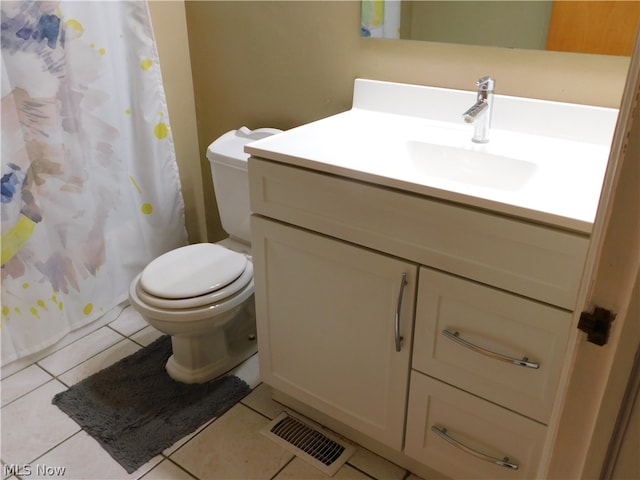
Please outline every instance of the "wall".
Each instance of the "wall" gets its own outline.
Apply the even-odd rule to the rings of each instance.
[[[187,1],[186,10],[200,143],[200,157],[203,176],[209,240],[215,241],[224,235],[214,213],[216,207],[212,185],[204,153],[208,144],[220,134],[243,125],[253,128],[269,126],[286,129],[349,109],[354,79],[358,77],[473,90],[476,78],[488,74],[496,76],[498,93],[606,106],[618,107],[629,61],[628,57],[615,57],[483,47],[474,47],[399,40],[367,39],[359,37],[360,1],[258,2]]]
[[[206,240],[206,225],[204,204],[202,174],[200,166],[191,65],[188,47],[187,30],[184,1],[150,1],[149,4],[160,61],[168,107],[171,127],[179,169],[185,206],[185,221],[190,243]]]

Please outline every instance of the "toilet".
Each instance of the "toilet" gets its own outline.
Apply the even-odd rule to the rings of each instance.
[[[211,144],[207,150],[221,222],[229,237],[217,243],[201,243],[185,246],[168,252],[153,260],[130,284],[129,293],[130,303],[151,326],[171,336],[172,354],[165,365],[170,378],[183,383],[203,383],[224,374],[252,355],[257,351],[254,299],[253,265],[251,260],[249,191],[247,165],[248,155],[243,152],[247,143],[281,132],[268,128],[253,130],[244,127],[226,133]]]

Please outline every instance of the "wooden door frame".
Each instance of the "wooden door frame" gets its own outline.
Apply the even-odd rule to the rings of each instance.
[[[634,414],[634,409],[640,409],[640,344],[636,352],[632,371],[617,420],[601,472],[600,478],[603,480],[609,480],[613,479],[616,472],[616,468],[619,456],[622,450],[623,443],[634,440],[626,437],[628,428],[631,420]],[[636,298],[640,298],[640,274],[636,280]]]
[[[600,347],[586,342],[585,335],[574,330],[569,346],[564,374],[566,388],[558,394],[562,397],[552,420],[550,450],[546,451],[544,476],[550,478],[600,478],[607,453],[632,369],[639,336],[637,305],[632,305],[632,292],[640,267],[640,232],[637,206],[623,204],[629,194],[635,200],[638,187],[637,171],[640,160],[640,63],[640,34],[636,40],[621,104],[620,111],[593,231],[584,274],[579,293],[574,321],[576,326],[581,311],[590,310],[596,304],[612,310],[617,314],[608,344]],[[618,289],[612,292],[610,286],[615,283]]]

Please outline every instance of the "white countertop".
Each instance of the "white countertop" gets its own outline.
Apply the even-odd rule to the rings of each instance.
[[[391,113],[377,110],[374,100],[365,98],[363,89],[380,88],[397,88],[397,84],[369,81],[356,81],[353,109],[249,144],[244,151],[254,156],[435,198],[589,234],[595,217],[617,115],[616,110],[496,96],[490,142],[483,145],[470,142],[473,127],[462,122],[460,105],[471,106],[475,100],[475,93],[422,87],[416,88],[428,95],[453,92],[455,99],[446,98],[446,111],[455,113],[444,121],[416,116],[414,112]],[[451,146],[461,149],[510,157],[536,164],[535,173],[522,185],[515,187],[505,182],[504,187],[493,188],[448,180],[431,175],[409,151],[408,142],[425,142]],[[530,103],[535,108],[558,107],[548,123],[543,120],[535,134],[523,133],[532,119],[528,110]],[[570,118],[562,118],[563,111],[576,118],[584,118],[587,127]],[[551,123],[561,124],[572,121],[568,134]],[[502,171],[491,172],[499,183]],[[406,108],[415,109],[417,104],[408,100]],[[590,109],[595,109],[595,120],[589,118]],[[380,90],[376,90],[373,96],[381,97]]]

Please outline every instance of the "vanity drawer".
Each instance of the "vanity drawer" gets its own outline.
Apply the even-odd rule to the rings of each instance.
[[[426,197],[252,157],[249,161],[251,206],[253,212],[450,272],[568,309],[573,309],[588,245],[587,237],[451,204]]]
[[[571,314],[566,311],[423,267],[420,270],[413,353],[413,368],[544,423],[548,423],[558,384],[571,322]],[[527,361],[519,363],[525,357]]]
[[[411,383],[408,407],[408,417],[405,450],[405,454],[451,478],[497,479],[530,479],[539,477],[537,470],[547,430],[545,426],[414,371],[411,374]],[[512,469],[472,454],[444,439],[431,428],[446,430],[446,435],[465,446],[490,457],[516,464],[518,468]]]

